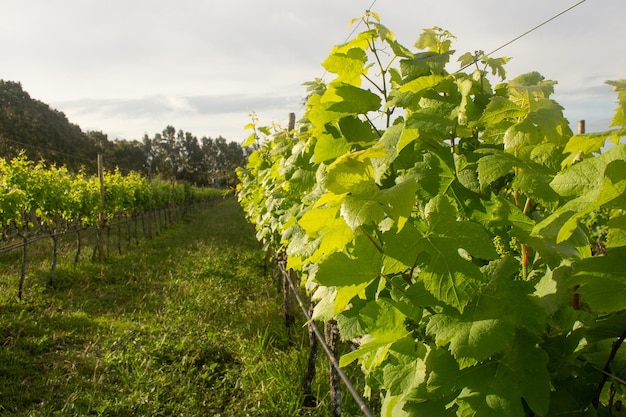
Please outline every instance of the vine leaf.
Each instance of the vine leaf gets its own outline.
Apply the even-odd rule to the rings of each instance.
[[[522,108],[507,98],[496,96],[494,96],[487,106],[480,120],[482,123],[494,125],[506,120],[522,118],[526,116],[527,112]]]
[[[460,311],[474,298],[479,287],[484,283],[485,279],[480,269],[472,261],[462,254],[465,250],[469,255],[482,259],[496,259],[498,255],[487,233],[479,224],[470,222],[457,220],[458,215],[452,200],[448,196],[438,195],[426,205],[424,212],[429,228],[426,233],[418,232],[419,238],[415,244],[418,252],[426,252],[430,258],[429,262],[420,266],[421,270],[419,277],[424,283],[427,290],[433,294],[436,298]]]
[[[626,246],[626,215],[621,215],[610,219],[608,223],[607,247],[612,248]]]
[[[374,147],[384,151],[385,155],[379,158],[372,159],[372,164],[374,168],[375,176],[375,180],[379,183],[381,179],[398,155],[397,147],[403,132],[404,127],[404,123],[400,123],[386,129],[382,136]]]
[[[581,294],[581,298],[594,312],[603,313],[608,313],[617,312],[626,308],[626,297],[623,296],[626,292],[626,272],[624,260],[626,257],[626,248],[622,247],[621,248],[609,249],[604,257],[595,257],[584,259],[577,263],[575,267],[575,272],[570,281],[572,285],[579,285],[577,292]]]
[[[504,134],[503,141],[505,150],[511,149],[516,150],[526,146],[538,145],[543,139],[538,128],[527,119],[509,127]]]
[[[372,223],[376,224],[383,220],[385,212],[381,203],[373,199],[347,195],[341,205],[341,214],[348,225],[353,230],[364,224],[368,224]]]
[[[536,303],[528,296],[532,288],[526,283],[509,279],[517,274],[519,265],[509,257],[503,260],[495,263],[488,268],[491,279],[488,286],[482,288],[480,293],[464,310],[460,315],[454,311],[445,312],[432,317],[427,327],[427,332],[433,336],[439,346],[449,345],[450,350],[457,360],[462,369],[483,361],[504,350],[512,340],[517,327],[523,326],[536,333],[541,332],[543,321],[543,314]]]
[[[364,142],[366,143],[377,138],[376,134],[372,129],[371,125],[366,121],[364,121],[353,115],[343,117],[339,120],[338,124],[342,134],[348,142],[352,143],[359,142]]]
[[[458,415],[470,415],[496,417],[505,416],[522,417],[526,415],[521,399],[524,398],[529,407],[538,415],[546,415],[550,404],[550,379],[546,366],[548,362],[548,356],[542,349],[538,347],[536,338],[522,332],[517,332],[513,340],[508,346],[501,358],[481,365],[463,370],[460,378],[460,383],[463,388],[455,401],[459,409]]]
[[[523,161],[517,158],[513,155],[502,151],[490,150],[490,154],[483,156],[478,163],[478,177],[481,188],[486,189],[491,183],[505,176],[514,172],[515,168],[519,168],[511,184],[511,188],[528,196],[536,199],[548,206],[552,206],[558,202],[559,196],[555,190],[550,186],[550,178],[548,169],[539,164],[529,161]]]
[[[321,256],[330,254],[341,250],[354,238],[354,234],[343,218],[339,214],[339,205],[332,205],[325,207],[318,207],[310,209],[303,214],[298,223],[311,239],[318,240],[319,246],[309,260],[313,261]]]
[[[381,363],[387,355],[393,343],[406,337],[408,333],[404,324],[405,316],[390,303],[387,299],[382,298],[367,304],[360,312],[359,316],[367,332],[367,336],[363,338],[361,346],[356,350],[344,355],[340,359],[340,366],[345,366],[356,360],[370,353],[374,354],[375,359],[371,361],[375,364]]]
[[[416,228],[412,223],[407,223],[403,228],[399,230],[395,228],[388,231],[383,234],[384,247],[383,247],[385,255],[384,260],[384,273],[388,275],[397,274],[414,267],[419,251],[419,240],[415,240],[415,236],[419,234]]]
[[[345,83],[358,86],[361,81],[361,77],[367,58],[365,51],[358,48],[352,48],[346,51],[335,50],[322,64],[325,69],[330,72],[338,75],[337,81],[345,82]]]
[[[382,255],[369,241],[364,235],[359,234],[354,244],[354,248],[353,253],[340,252],[336,252],[321,260],[315,278],[318,283],[324,286],[329,286],[337,287],[337,295],[335,301],[335,312],[343,311],[353,297],[359,294],[373,281],[380,275],[382,263]]]
[[[327,168],[325,185],[328,190],[335,194],[339,194],[350,193],[356,195],[362,195],[370,197],[379,190],[374,181],[374,170],[368,158],[381,157],[386,155],[385,151],[369,148],[368,150],[345,154],[338,158],[331,164]]]
[[[362,89],[349,84],[340,84],[338,85],[333,85],[334,89],[334,94],[336,94],[340,100],[333,102],[328,108],[328,110],[339,113],[358,114],[365,114],[371,111],[376,111],[380,108],[381,100],[379,96],[371,92],[372,91]]]
[[[558,243],[568,240],[577,230],[579,221],[588,214],[602,207],[623,207],[626,202],[626,178],[623,174],[626,170],[626,160],[614,160],[609,162],[607,166],[602,169],[598,167],[602,179],[592,188],[581,186],[581,190],[588,191],[579,197],[569,201],[535,227],[534,234],[545,236],[551,229],[558,228],[556,239]]]
[[[604,172],[607,165],[611,162],[617,160],[626,160],[626,145],[621,144],[613,147],[597,157],[584,160],[564,170],[555,176],[551,183],[552,188],[562,196],[567,197],[581,196],[589,193],[599,188],[604,180]]]
[[[415,195],[419,185],[412,177],[400,182],[389,188],[380,191],[378,199],[383,206],[387,215],[392,219],[397,222],[398,230],[402,228],[410,216],[415,204]]]

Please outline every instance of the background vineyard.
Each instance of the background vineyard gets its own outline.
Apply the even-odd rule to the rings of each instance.
[[[64,167],[48,166],[42,161],[36,164],[22,156],[8,161],[0,160],[0,193],[3,197],[0,209],[0,253],[18,249],[22,250],[22,266],[17,295],[22,296],[28,250],[28,245],[44,238],[50,238],[53,243],[51,259],[51,283],[55,274],[58,249],[58,240],[61,235],[72,233],[76,236],[75,263],[80,259],[82,248],[82,236],[87,228],[95,228],[96,240],[92,258],[103,261],[105,247],[110,252],[111,242],[110,233],[112,228],[116,229],[117,243],[117,252],[122,253],[122,227],[126,233],[125,239],[129,242],[148,237],[182,217],[184,211],[196,204],[205,203],[223,194],[221,190],[156,180],[151,182],[136,173],[122,174],[118,171],[102,171],[102,177],[71,173]]]

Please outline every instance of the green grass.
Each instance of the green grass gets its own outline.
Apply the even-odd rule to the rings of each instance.
[[[212,207],[188,216],[153,239],[126,247],[123,255],[110,256],[103,266],[84,260],[74,268],[72,243],[66,242],[53,283],[49,284],[49,256],[44,243],[32,249],[23,301],[16,298],[16,284],[19,278],[19,252],[0,255],[0,326],[0,416],[329,416],[327,400],[327,364],[321,352],[315,388],[319,404],[317,408],[302,408],[301,382],[306,368],[308,342],[304,327],[289,342],[281,313],[280,298],[271,279],[263,272],[263,255],[235,200],[229,197]],[[359,415],[358,408],[346,397],[343,415]]]

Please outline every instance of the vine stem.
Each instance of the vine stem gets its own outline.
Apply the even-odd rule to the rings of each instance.
[[[528,246],[522,242],[521,246],[522,270],[522,276],[524,281],[527,280],[528,274],[528,267],[529,255]],[[531,205],[531,201],[530,197],[527,197],[522,213],[526,215]]]
[[[376,248],[380,253],[384,253],[382,246],[377,242],[373,236],[365,229],[363,225],[362,224],[359,228],[366,236]]]
[[[611,351],[606,363],[603,369],[602,377],[598,386],[596,394],[592,401],[593,406],[597,409],[599,405],[601,393],[608,378],[611,363],[614,359],[619,349],[623,343],[626,338],[626,331],[613,343]]]
[[[382,275],[382,276],[385,280],[387,282],[393,287],[397,290],[401,292],[403,295],[406,291],[406,290],[394,282],[393,281],[392,279],[385,275]]]

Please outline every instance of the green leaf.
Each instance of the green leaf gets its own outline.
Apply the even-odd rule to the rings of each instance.
[[[581,296],[582,301],[597,313],[610,313],[626,309],[626,274],[626,252],[625,247],[606,250],[607,254],[602,257],[595,257],[584,259],[575,264],[574,273],[571,280],[572,285],[580,285],[577,291]]]
[[[369,281],[361,283],[352,285],[348,285],[337,287],[336,292],[336,296],[334,302],[334,311],[335,315],[345,310],[355,297],[359,296],[363,296],[366,289],[371,283],[373,281]]]
[[[375,302],[367,304],[361,311],[361,319],[365,330],[369,335],[373,336],[375,341],[382,342],[393,343],[407,336],[408,332],[404,323],[406,316],[397,309],[389,299],[381,298]]]
[[[408,396],[410,398],[412,392],[421,385],[424,386],[427,373],[423,359],[427,353],[426,347],[420,343],[416,343],[408,338],[405,338],[393,344],[389,352],[389,358],[384,365],[382,375],[383,385],[386,389],[385,395],[381,409],[381,416],[395,417],[398,416],[404,416],[408,417],[414,415],[406,408]]]
[[[611,126],[626,126],[626,80],[622,79],[621,80],[607,81],[606,83],[613,86],[613,91],[618,92],[618,106],[615,111],[614,116],[611,123]]]
[[[420,265],[421,271],[418,277],[423,281],[426,288],[438,299],[462,312],[469,302],[473,299],[484,280],[484,276],[478,267],[469,259],[461,255],[461,251],[465,251],[471,255],[483,259],[495,259],[498,255],[488,235],[479,224],[457,220],[456,212],[449,198],[441,195],[431,200],[426,210],[426,215],[430,227],[428,232],[422,234],[417,243],[418,251],[427,253],[430,258],[428,264]]]
[[[334,159],[344,154],[350,150],[351,144],[343,137],[336,137],[327,133],[322,133],[317,137],[317,141],[315,145],[313,162],[318,164],[324,162]]]
[[[403,122],[390,127],[384,132],[382,136],[374,147],[377,149],[381,149],[385,154],[385,156],[380,158],[372,159],[372,164],[374,168],[376,182],[380,182],[381,178],[387,171],[398,155],[397,147],[403,132],[404,126]]]
[[[251,133],[248,138],[243,142],[241,146],[244,147],[252,146],[253,145],[255,141],[257,136],[256,133]]]
[[[515,166],[517,166],[519,162],[514,156],[508,153],[500,152],[489,155],[486,155],[479,159],[478,164],[478,178],[481,186],[484,190],[493,182],[513,172]]]
[[[359,48],[352,48],[345,52],[340,52],[336,50],[328,56],[322,65],[327,71],[338,75],[337,81],[345,82],[345,83],[358,86],[361,82],[361,78],[367,58],[365,51]]]
[[[400,64],[402,74],[409,80],[422,76],[427,76],[431,74],[435,74],[442,75],[445,71],[445,66],[449,61],[452,54],[451,52],[447,52],[440,54],[436,52],[422,52],[414,54],[410,59],[403,59]]]
[[[561,170],[561,164],[563,155],[562,150],[559,146],[551,143],[543,143],[533,147],[530,153],[530,160],[549,169],[551,173],[555,173]]]
[[[503,140],[505,150],[511,149],[519,151],[523,147],[536,145],[541,142],[542,138],[537,127],[527,120],[517,123],[508,128],[505,132]]]
[[[575,157],[579,155],[590,155],[599,152],[606,142],[607,135],[603,133],[599,134],[592,134],[577,135],[570,138],[562,153],[569,153],[574,154]],[[572,164],[575,161],[571,161]]]
[[[335,252],[319,263],[319,268],[315,276],[315,280],[320,284],[326,286],[336,286],[336,287],[357,285],[371,282],[380,275],[382,263],[382,254],[362,235],[359,236],[353,254],[347,254],[343,252]]]
[[[368,303],[366,300],[358,299],[353,299],[350,308],[336,314],[335,319],[339,328],[342,341],[343,340],[351,340],[363,336],[365,332],[360,315],[360,310]],[[334,313],[334,305],[333,307],[333,315]]]
[[[484,124],[494,125],[506,120],[516,120],[524,118],[527,114],[525,110],[508,99],[503,97],[495,96],[491,100],[487,106],[480,120]]]
[[[578,198],[571,200],[557,210],[536,226],[533,232],[536,235],[548,236],[555,233],[553,229],[558,228],[558,233],[556,239],[557,243],[567,240],[575,233],[582,218],[597,209],[603,207],[623,207],[626,202],[626,177],[624,173],[626,170],[626,160],[614,160],[609,163],[604,171],[605,175],[600,183],[595,188],[587,190],[587,187],[581,188],[588,192]]]
[[[383,205],[385,213],[398,224],[398,228],[402,228],[406,221],[410,217],[416,202],[416,191],[420,185],[410,177],[405,180],[396,184],[389,188],[380,191],[378,197],[378,201]]]
[[[559,201],[559,196],[555,190],[550,186],[550,182],[551,178],[548,169],[538,164],[531,162],[524,162],[519,164],[519,170],[511,185],[512,189],[540,202],[545,206],[551,208],[555,206]]]
[[[405,316],[391,304],[388,300],[382,298],[367,304],[360,312],[360,317],[365,329],[368,333],[368,337],[364,338],[366,342],[361,345],[357,350],[342,356],[339,363],[342,367],[347,365],[353,361],[371,352],[376,352],[377,357],[377,363],[381,363],[393,343],[406,337],[408,334],[404,324]]]
[[[616,145],[597,157],[584,160],[566,169],[555,176],[551,183],[552,188],[562,196],[571,197],[587,194],[599,188],[604,180],[604,172],[607,165],[611,162],[617,160],[626,160],[626,145]]]
[[[534,337],[518,332],[501,359],[464,370],[460,383],[465,386],[455,401],[459,408],[459,415],[468,415],[501,417],[501,416],[524,417],[526,413],[521,399],[525,399],[531,409],[538,415],[543,415],[547,414],[550,398],[550,378],[546,368],[548,357],[544,351],[537,346],[537,342]]]
[[[406,120],[406,127],[419,130],[420,134],[431,138],[438,142],[441,142],[450,138],[450,133],[456,128],[458,111],[457,104],[435,93],[436,98],[428,100],[423,99],[421,104],[423,107],[420,111],[412,113]]]
[[[456,179],[456,169],[452,153],[446,148],[438,148],[440,149],[423,154],[423,161],[415,163],[408,176],[412,177],[420,186],[417,191],[418,196],[422,202],[427,202],[439,194],[446,194]]]
[[[339,127],[344,138],[350,143],[361,142],[370,142],[378,137],[372,128],[369,122],[361,120],[357,117],[352,115],[344,117],[339,120]]]
[[[427,91],[437,86],[450,76],[436,75],[429,75],[416,78],[400,86],[400,88],[391,92],[387,107],[397,106],[405,108],[414,106]]]
[[[337,313],[335,310],[335,300],[337,293],[336,287],[330,287],[318,286],[313,294],[312,293],[311,300],[317,304],[315,304],[312,316],[312,320],[328,321],[333,319]]]
[[[419,243],[415,238],[419,233],[411,223],[407,223],[401,230],[393,229],[388,231],[383,234],[384,247],[383,247],[385,255],[384,262],[384,274],[391,275],[405,271],[415,267],[420,248]]]
[[[626,215],[622,215],[614,217],[609,220],[608,225],[607,248],[613,248],[626,246]]]
[[[369,198],[347,195],[341,205],[341,214],[350,228],[354,230],[364,224],[378,224],[384,217],[385,212],[381,203],[372,198]]]
[[[384,156],[384,152],[370,148],[366,151],[362,151],[344,154],[329,165],[327,169],[325,185],[328,190],[336,194],[350,193],[356,195],[376,195],[378,188],[374,181],[374,170],[371,162],[368,158]]]
[[[483,156],[478,162],[478,179],[482,188],[484,189],[495,181],[511,173],[516,173],[511,184],[512,189],[537,200],[548,206],[555,204],[559,199],[559,195],[553,190],[550,184],[550,180],[549,169],[539,164],[529,161],[523,161],[517,158],[512,154],[500,151],[492,150],[492,154]]]
[[[311,260],[315,259],[320,256],[327,255],[343,249],[348,242],[352,241],[354,234],[345,221],[339,214],[339,206],[324,207],[312,208],[305,212],[302,217],[298,220],[298,224],[304,229],[309,237],[313,239],[318,239],[319,245]]]
[[[460,315],[452,311],[434,315],[427,326],[427,332],[434,336],[439,346],[449,345],[450,350],[457,360],[461,368],[472,366],[489,358],[505,349],[514,337],[516,327],[525,326],[535,332],[541,331],[543,315],[536,303],[528,296],[532,288],[522,281],[512,281],[510,276],[518,274],[518,264],[508,257],[490,267],[491,281],[465,309]]]
[[[366,90],[347,84],[334,85],[334,93],[342,100],[329,105],[328,110],[339,113],[356,114],[365,114],[371,111],[375,111],[379,109],[381,104],[381,100],[379,96],[368,90]]]

